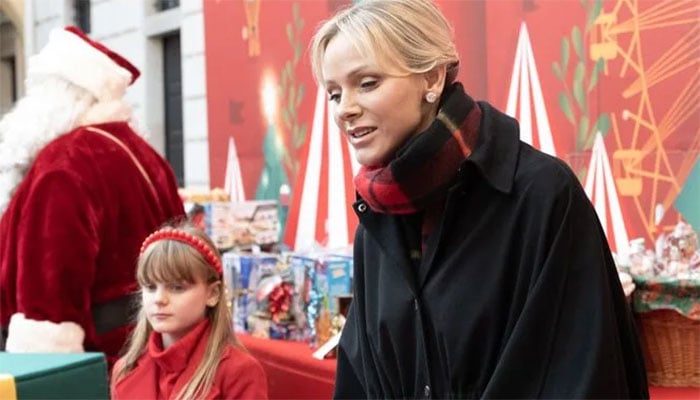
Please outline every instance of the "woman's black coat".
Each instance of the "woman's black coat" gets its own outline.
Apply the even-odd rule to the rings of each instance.
[[[353,206],[361,222],[355,236],[354,297],[339,348],[335,398],[648,398],[643,358],[631,313],[625,300],[611,254],[597,216],[575,175],[564,162],[542,153],[519,141],[517,122],[485,103],[479,103],[483,113],[477,148],[461,166],[457,183],[450,189],[441,222],[429,240],[419,266],[410,261],[402,217],[372,212],[360,198]]]

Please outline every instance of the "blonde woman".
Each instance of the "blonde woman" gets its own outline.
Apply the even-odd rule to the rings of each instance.
[[[610,398],[649,397],[640,346],[610,252],[595,213],[577,179],[564,162],[544,154],[518,140],[518,122],[484,102],[473,101],[456,79],[459,62],[449,23],[430,0],[366,0],[344,10],[320,26],[311,43],[312,62],[317,81],[326,88],[336,122],[355,151],[361,167],[354,181],[360,199],[353,205],[360,220],[354,243],[354,297],[339,346],[335,398]]]
[[[113,399],[139,398],[144,399],[267,399],[267,386],[266,375],[258,362],[238,344],[232,328],[231,315],[224,293],[220,256],[210,239],[201,232],[187,225],[160,229],[149,236],[142,245],[137,268],[137,277],[142,293],[142,306],[136,327],[130,339],[126,353],[115,365],[111,387]]]

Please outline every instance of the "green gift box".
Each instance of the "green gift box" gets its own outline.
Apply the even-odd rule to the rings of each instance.
[[[103,353],[56,353],[50,354],[28,353],[10,353],[0,352],[0,374],[8,374],[14,377],[14,385],[16,389],[16,396],[17,400],[32,399],[109,399],[107,364]]]

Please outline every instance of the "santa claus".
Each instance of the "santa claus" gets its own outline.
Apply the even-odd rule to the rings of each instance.
[[[0,122],[0,324],[6,337],[6,350],[13,352],[62,352],[103,351],[112,362],[120,350],[130,329],[130,319],[134,304],[138,302],[135,266],[139,246],[146,236],[165,222],[184,214],[172,168],[130,126],[131,109],[123,98],[127,87],[137,79],[139,71],[123,57],[89,38],[76,28],[52,30],[47,45],[28,62],[26,94]]]

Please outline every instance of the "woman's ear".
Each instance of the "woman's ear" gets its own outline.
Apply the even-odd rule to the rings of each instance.
[[[221,296],[222,286],[222,281],[217,281],[210,284],[208,288],[208,295],[206,303],[208,307],[213,307],[217,305]]]
[[[426,85],[425,89],[426,93],[431,92],[436,94],[438,99],[442,93],[444,87],[446,76],[447,71],[446,65],[440,65],[442,66],[437,66],[431,70],[423,74],[425,81]]]

